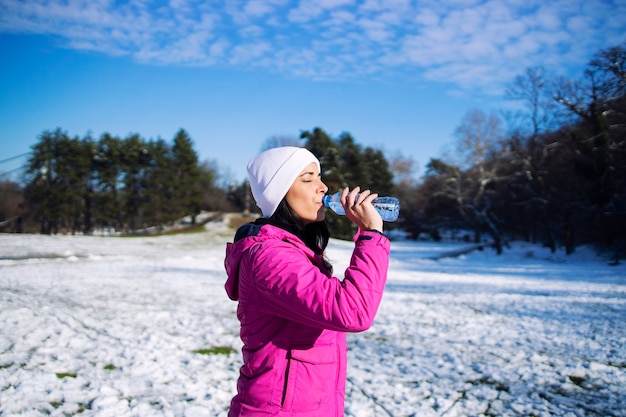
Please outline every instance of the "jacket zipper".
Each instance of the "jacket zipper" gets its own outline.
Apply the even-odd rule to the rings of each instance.
[[[284,379],[284,383],[281,401],[281,409],[283,406],[284,408],[287,391],[289,379],[289,374],[291,363],[291,351],[290,349],[287,353],[287,363],[285,371]]]

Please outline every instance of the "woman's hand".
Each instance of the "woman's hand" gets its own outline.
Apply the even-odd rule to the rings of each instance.
[[[373,230],[383,231],[383,221],[380,215],[371,203],[379,195],[368,190],[360,191],[360,187],[356,186],[351,192],[347,186],[342,192],[340,201],[346,213],[346,217],[362,230]]]

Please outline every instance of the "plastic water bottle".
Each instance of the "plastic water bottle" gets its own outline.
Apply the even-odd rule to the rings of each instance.
[[[399,213],[399,200],[394,197],[377,197],[371,202],[381,216],[384,221],[392,222],[397,220]],[[322,200],[323,205],[329,208],[339,215],[345,215],[345,211],[340,202],[342,191],[336,193],[331,195],[325,195]]]

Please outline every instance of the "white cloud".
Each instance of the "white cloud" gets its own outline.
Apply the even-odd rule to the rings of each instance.
[[[410,10],[411,6],[411,0],[366,0],[361,3],[359,7],[361,11],[366,12],[373,12],[392,11],[401,13],[404,11]],[[417,5],[421,8],[422,4]]]
[[[438,25],[440,22],[440,16],[431,9],[421,9],[415,18],[416,23],[420,25],[432,27]]]
[[[547,7],[543,6],[532,16],[533,22],[537,28],[544,30],[550,31],[557,30],[561,25],[561,20],[557,12]]]
[[[107,0],[32,0],[28,2],[4,0],[0,4],[0,33],[30,33],[56,36],[68,48],[97,51],[112,55],[127,55],[145,63],[188,65],[228,65],[261,68],[311,78],[350,77],[360,74],[425,74],[428,80],[457,82],[461,86],[488,88],[510,81],[512,74],[521,74],[528,66],[553,65],[558,69],[572,64],[584,65],[589,57],[600,49],[625,40],[626,5],[622,0],[589,2],[582,0],[557,0],[550,2],[535,0],[314,0],[246,0],[212,3],[195,0],[174,0],[155,6],[148,0],[123,3]]]
[[[258,16],[263,16],[268,15],[275,12],[276,8],[284,5],[290,2],[288,0],[249,0],[244,7],[244,12],[249,15],[257,17]]]
[[[244,12],[249,15],[254,16],[260,16],[265,15],[270,13],[274,10],[273,6],[267,2],[260,0],[250,0],[244,8]]]
[[[357,2],[354,0],[301,0],[302,3],[306,2],[313,3],[318,5],[324,9],[332,9],[344,6],[352,5]]]
[[[230,63],[235,65],[242,64],[250,63],[252,61],[262,58],[264,54],[271,50],[271,46],[265,42],[253,42],[251,43],[243,44],[235,46],[232,50],[232,55],[230,59]]]
[[[356,0],[299,0],[297,6],[289,11],[288,18],[291,22],[298,23],[303,23],[308,22],[320,16],[326,12],[345,6],[352,5]]]
[[[573,33],[577,33],[584,32],[585,30],[593,25],[593,21],[589,18],[585,16],[571,16],[567,21],[566,25],[569,30]]]
[[[261,37],[264,33],[264,29],[262,26],[258,25],[249,25],[251,26],[247,26],[240,28],[239,32],[242,38],[256,38]]]
[[[382,43],[392,38],[393,38],[394,34],[387,24],[377,20],[367,19],[361,19],[358,21],[358,25],[362,28],[366,34],[368,38],[377,43]]]
[[[213,58],[218,59],[224,56],[227,50],[231,45],[229,41],[225,39],[219,39],[210,45],[208,50],[209,56]]]

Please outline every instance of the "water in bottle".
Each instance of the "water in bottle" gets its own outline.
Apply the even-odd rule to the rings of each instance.
[[[378,197],[372,201],[372,204],[379,213],[384,221],[392,222],[397,220],[399,213],[399,200],[394,197]],[[325,206],[331,209],[336,213],[341,215],[345,215],[344,209],[340,202],[341,191],[331,195],[327,195],[323,197],[322,201]]]

